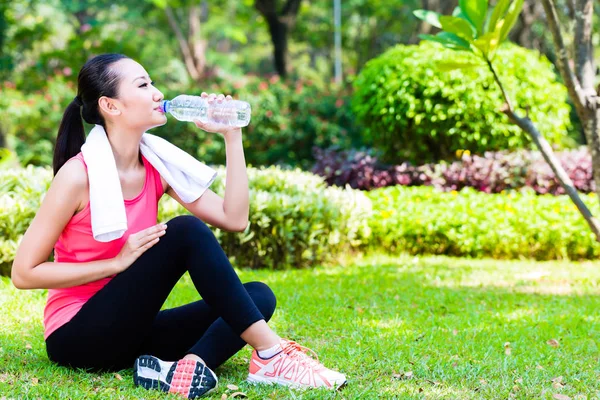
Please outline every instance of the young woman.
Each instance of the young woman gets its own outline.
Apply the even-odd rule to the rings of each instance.
[[[141,65],[123,55],[103,54],[89,60],[78,74],[78,94],[65,111],[57,137],[53,166],[55,176],[37,214],[23,237],[12,268],[12,282],[19,289],[49,288],[44,317],[46,347],[49,358],[60,365],[97,370],[117,370],[134,366],[134,383],[147,388],[179,393],[189,398],[201,396],[217,387],[217,377],[212,371],[249,343],[254,349],[249,366],[248,381],[304,387],[338,388],[346,382],[344,375],[326,368],[307,354],[307,349],[292,341],[281,339],[267,324],[275,309],[275,296],[268,286],[259,282],[241,283],[213,234],[204,222],[228,231],[244,231],[248,220],[248,182],[240,129],[196,121],[198,128],[223,135],[226,145],[227,171],[225,196],[220,197],[209,189],[193,203],[184,203],[140,152],[142,134],[149,129],[166,123],[166,117],[159,108],[163,97]],[[85,141],[82,117],[86,122],[103,126],[113,152],[123,194],[129,229],[121,238],[108,242],[98,242],[92,236],[87,166],[80,150]],[[161,307],[176,283],[185,272],[189,274],[202,300],[161,312]],[[164,192],[170,195],[195,216],[178,216],[165,224],[157,224],[157,203]],[[210,102],[230,101],[230,96],[203,94]],[[54,248],[55,262],[46,262]]]

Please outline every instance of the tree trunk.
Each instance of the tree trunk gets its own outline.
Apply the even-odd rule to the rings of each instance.
[[[273,53],[275,69],[279,75],[284,79],[287,75],[287,50],[288,28],[286,24],[282,23],[276,15],[270,15],[266,18],[269,28],[269,30],[273,46]]]
[[[588,140],[588,145],[592,158],[592,165],[593,177],[595,185],[595,193],[600,199],[600,107],[596,106],[596,108],[588,111],[586,118],[582,123],[585,134],[592,140]]]
[[[575,59],[573,71],[564,42],[554,0],[542,0],[549,28],[552,34],[560,73],[564,81],[579,117],[581,121],[592,159],[592,167],[596,193],[599,198],[600,196],[600,97],[594,86],[594,76],[595,70],[593,54],[592,36],[593,0],[577,0],[570,3],[571,12],[575,18],[573,43]]]
[[[255,0],[254,6],[264,17],[267,22],[273,46],[273,56],[275,69],[281,77],[287,76],[287,50],[288,32],[293,29],[300,6],[301,0],[287,0],[281,12],[277,12],[277,0]]]

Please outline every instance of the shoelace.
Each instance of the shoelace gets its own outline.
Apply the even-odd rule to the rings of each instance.
[[[318,355],[311,349],[307,347],[299,345],[299,344],[293,341],[287,341],[287,344],[283,348],[283,352],[291,356],[292,358],[299,359],[300,363],[306,365],[310,367],[323,367],[321,363],[318,360]],[[312,353],[316,359],[312,358],[307,354],[308,352]]]

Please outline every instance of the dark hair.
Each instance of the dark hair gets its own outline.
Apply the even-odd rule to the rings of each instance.
[[[129,57],[124,55],[110,53],[96,56],[87,61],[78,74],[78,86],[77,95],[67,107],[63,115],[57,136],[53,160],[53,171],[55,176],[65,162],[80,152],[80,148],[85,142],[85,133],[82,118],[89,124],[96,124],[104,126],[105,121],[99,111],[98,104],[98,99],[103,96],[112,97],[117,97],[117,90],[120,79],[118,72],[110,67],[116,62]]]

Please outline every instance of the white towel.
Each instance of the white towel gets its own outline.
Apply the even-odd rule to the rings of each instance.
[[[124,200],[113,152],[104,129],[101,125],[95,125],[88,136],[85,143],[81,148],[87,166],[90,191],[90,206],[92,230],[94,239],[101,242],[108,242],[122,237],[127,229],[127,221]],[[173,189],[184,202],[191,203],[200,197],[216,178],[216,171],[167,141],[155,135],[144,133],[141,140],[140,147],[141,152]]]

